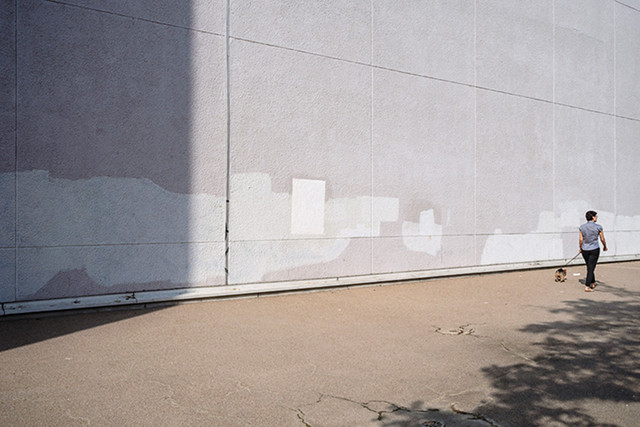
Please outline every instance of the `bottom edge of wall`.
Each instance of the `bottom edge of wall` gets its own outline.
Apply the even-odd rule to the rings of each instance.
[[[35,313],[76,310],[138,305],[144,306],[157,304],[204,300],[222,298],[256,296],[266,294],[305,291],[352,286],[379,285],[408,281],[523,270],[557,267],[566,265],[568,260],[551,260],[534,262],[475,266],[392,273],[319,279],[218,286],[151,291],[42,300],[4,303],[0,305],[0,316]],[[622,262],[640,260],[640,254],[631,255],[604,257],[598,263]],[[581,264],[580,260],[571,262],[569,265]]]

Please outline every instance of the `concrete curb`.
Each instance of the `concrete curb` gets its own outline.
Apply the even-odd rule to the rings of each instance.
[[[169,290],[90,296],[9,303],[3,303],[0,308],[0,316],[81,309],[91,309],[132,305],[142,305],[202,300],[243,296],[257,296],[262,294],[316,290],[342,287],[387,284],[408,281],[513,271],[549,268],[564,266],[569,259],[561,260],[541,261],[526,263],[502,264],[396,273],[359,276],[341,277],[326,279],[260,283],[237,285],[205,287]],[[602,257],[599,263],[623,262],[640,260],[640,254],[633,255]],[[569,265],[580,265],[583,261],[577,258]]]

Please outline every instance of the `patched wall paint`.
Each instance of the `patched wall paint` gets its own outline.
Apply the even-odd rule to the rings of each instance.
[[[434,211],[432,210],[420,212],[419,223],[403,222],[403,231],[404,243],[407,248],[413,251],[421,252],[425,252],[433,256],[437,254],[441,248],[442,225],[435,223]]]
[[[298,234],[322,235],[324,233],[325,213],[325,192],[326,182],[318,180],[294,179],[292,183],[291,220],[291,234]]]
[[[20,217],[17,233],[20,246],[38,247],[62,245],[67,246],[76,245],[134,243],[206,242],[224,241],[224,229],[225,215],[223,198],[206,194],[185,194],[168,191],[147,179],[103,177],[71,180],[51,177],[47,171],[30,171],[17,173],[18,191],[21,196],[18,200],[18,210]]]
[[[598,210],[610,249],[602,258],[640,257],[640,88],[640,8],[635,0],[588,2],[542,0],[530,2],[441,0],[429,2],[242,0],[137,1],[131,2],[16,0],[0,10],[0,303],[135,292],[282,282],[360,278],[445,269],[554,262],[571,258],[577,251],[577,230],[587,209]]]
[[[17,173],[20,218],[17,231],[19,268],[18,273],[18,299],[74,296],[73,280],[79,281],[83,277],[82,289],[85,294],[113,293],[140,290],[173,288],[193,284],[224,284],[224,202],[222,198],[206,194],[184,194],[167,191],[147,179],[100,177],[73,180],[54,178],[46,171],[30,171]]]
[[[236,174],[231,177],[230,242],[230,283],[235,284],[259,282],[271,273],[280,272],[286,279],[291,279],[287,270],[297,270],[296,277],[313,278],[313,274],[305,272],[305,267],[310,271],[345,256],[351,260],[340,267],[331,267],[337,277],[344,274],[355,275],[370,270],[370,260],[367,252],[363,258],[361,242],[379,234],[382,223],[398,221],[398,200],[393,198],[362,196],[351,198],[331,198],[325,201],[324,180],[293,180],[292,194],[274,192],[271,177],[266,174]],[[297,189],[300,199],[308,195],[319,212],[311,212],[311,227],[305,222],[306,216],[294,216],[294,209],[301,200],[295,201],[296,187],[301,182],[305,183]],[[355,263],[349,251],[357,252]],[[294,228],[292,223],[294,219],[300,223]],[[323,219],[322,226],[318,222],[319,216]]]
[[[526,234],[506,234],[500,229],[495,229],[492,235],[488,236],[484,245],[481,260],[481,264],[495,264],[515,262],[537,261],[551,259],[563,259],[562,237],[553,216],[553,212],[541,212],[538,217],[537,228]],[[574,236],[578,234],[573,232]]]

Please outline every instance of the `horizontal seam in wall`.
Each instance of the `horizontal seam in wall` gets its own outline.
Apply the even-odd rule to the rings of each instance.
[[[230,36],[230,39],[232,39],[248,43],[289,51],[342,62],[401,74],[411,76],[418,77],[440,82],[447,83],[490,92],[546,103],[552,105],[555,103],[551,100],[547,100],[516,93],[504,91],[446,79],[431,76],[407,71],[390,68],[378,65],[361,62],[298,49],[243,38]],[[556,102],[555,105],[571,108],[613,117],[619,117],[635,121],[640,121],[640,119],[630,118],[632,117],[616,116],[615,114],[586,108],[578,106]]]
[[[299,241],[322,241],[345,240],[365,240],[370,239],[376,237],[366,236],[349,236],[321,237],[311,237],[304,237],[296,238],[288,237],[269,239],[235,239],[231,238],[229,243],[243,243],[252,242],[257,243],[290,241],[294,242]]]
[[[624,6],[637,12],[640,12],[640,9],[635,8],[627,4],[617,0],[614,2],[620,5]]]
[[[635,118],[624,116],[618,115],[614,115],[614,117],[626,120],[640,122],[640,118]]]
[[[546,232],[535,232],[535,231],[515,233],[488,233],[466,234],[418,234],[396,235],[372,236],[316,237],[307,237],[295,238],[285,237],[277,239],[231,239],[230,243],[244,243],[251,242],[258,243],[292,241],[311,241],[334,240],[346,240],[386,239],[409,238],[420,238],[429,237],[433,238],[444,237],[482,237],[505,236],[523,236],[562,235],[572,235],[576,233],[578,228],[576,225],[575,230],[568,231]],[[614,230],[617,232],[640,232],[640,230]]]
[[[553,235],[573,235],[575,230],[569,231],[560,231],[538,232],[534,231],[522,232],[486,233],[466,234],[418,234],[396,235],[374,236],[345,236],[323,237],[312,237],[268,239],[231,239],[230,243],[263,242],[303,241],[346,240],[387,239],[396,238],[427,237],[475,237],[510,236],[534,236]],[[215,240],[211,241],[195,241],[173,242],[150,242],[134,243],[130,242],[112,243],[80,244],[56,245],[34,245],[12,246],[0,246],[0,250],[19,249],[44,249],[67,248],[111,247],[124,246],[152,246],[175,245],[198,245],[207,244],[224,243],[224,240]],[[634,229],[615,229],[608,232],[625,233],[640,233],[640,230]]]
[[[568,104],[560,103],[555,102],[555,105],[563,107],[580,110],[593,113],[612,117],[621,118],[634,121],[640,121],[640,119],[638,119],[630,117],[621,116],[614,113],[609,113],[600,111],[577,106]]]
[[[114,243],[79,244],[57,245],[24,245],[15,247],[8,247],[5,249],[46,249],[69,248],[90,248],[128,246],[151,246],[182,245],[198,245],[205,244],[224,243],[224,240],[218,240],[216,241],[196,241],[174,242],[154,242],[134,243],[130,242]]]
[[[356,61],[324,54],[288,47],[283,46],[270,43],[247,39],[241,37],[233,36],[229,36],[230,39],[263,46],[304,54],[334,60],[367,67],[371,66],[369,63]]]
[[[539,232],[534,231],[526,232],[514,232],[492,233],[478,233],[477,236],[480,237],[487,237],[510,236],[543,236],[566,235],[570,235],[572,236],[578,232],[578,226],[568,231],[561,231]]]
[[[239,37],[229,37],[232,39],[248,43],[260,45],[293,52],[324,58],[361,66],[370,67],[374,69],[384,70],[417,77],[459,85],[474,88],[475,86],[471,84],[444,79],[407,71],[394,69],[370,63],[362,62],[318,53],[269,43],[252,40]]]
[[[73,4],[58,0],[43,0],[47,2],[60,5],[74,8],[86,10],[110,15],[120,17],[137,20],[149,23],[185,30],[195,32],[224,37],[226,36],[224,34],[198,29],[153,20],[144,18],[137,17],[115,12],[106,10]]]
[[[546,100],[521,94],[504,91],[436,77],[386,67],[378,65],[346,59],[288,47],[238,37],[230,36],[229,38],[249,43],[261,45],[285,50],[344,62],[407,75],[473,88],[541,102],[553,104],[553,101]],[[208,31],[142,18],[96,8],[72,4],[59,0],[44,0],[47,2],[55,4],[112,15],[175,28],[222,37],[225,37],[225,34]],[[633,121],[640,121],[640,118],[627,117],[567,104],[555,103],[555,105],[586,111],[609,116],[622,118]],[[640,11],[626,4],[616,1],[616,3],[636,11]]]

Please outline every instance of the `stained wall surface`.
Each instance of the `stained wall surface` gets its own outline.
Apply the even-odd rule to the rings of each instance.
[[[640,256],[640,39],[640,1],[492,0],[377,1],[209,0],[184,1],[4,0],[0,9],[0,193],[0,303],[137,292],[360,276],[377,275],[569,259],[578,252],[577,231],[587,209],[597,210],[609,244],[608,257]]]

